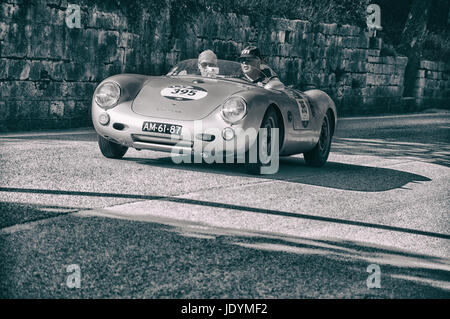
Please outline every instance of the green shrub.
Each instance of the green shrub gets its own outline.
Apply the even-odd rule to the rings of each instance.
[[[444,33],[430,33],[428,34],[424,44],[424,49],[422,53],[423,58],[429,60],[446,62],[450,61],[450,35],[448,31]]]
[[[321,1],[311,0],[230,0],[226,1],[220,0],[170,0],[171,6],[171,10],[176,11],[175,16],[181,18],[203,11],[209,10],[219,12],[233,13],[247,15],[253,18],[276,17],[305,20],[315,23],[321,22],[330,23],[347,24],[365,26],[365,11],[369,1],[367,0],[325,0]]]

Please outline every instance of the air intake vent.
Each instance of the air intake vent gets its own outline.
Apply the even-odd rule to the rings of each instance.
[[[113,126],[113,128],[120,131],[124,129],[125,127],[125,125],[121,123],[114,123]]]

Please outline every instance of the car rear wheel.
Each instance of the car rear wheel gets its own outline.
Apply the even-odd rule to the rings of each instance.
[[[269,108],[266,113],[263,119],[261,126],[262,130],[258,132],[257,140],[254,146],[247,152],[246,159],[246,169],[248,173],[255,175],[260,175],[262,166],[271,166],[272,156],[278,156],[279,152],[276,154],[272,154],[271,150],[273,141],[272,130],[270,129],[279,128],[279,122],[277,114],[273,108]],[[256,162],[251,163],[252,157],[251,153],[256,153]],[[264,161],[260,154],[265,154],[266,160]],[[254,147],[256,144],[256,150]]]
[[[328,158],[331,146],[332,133],[329,113],[327,112],[324,117],[322,124],[319,140],[315,147],[310,151],[304,153],[304,158],[307,165],[315,167],[319,167],[323,166],[326,162]]]
[[[108,158],[119,159],[123,157],[127,151],[128,147],[120,145],[111,141],[110,141],[99,135],[98,136],[98,144],[102,154],[106,157]]]

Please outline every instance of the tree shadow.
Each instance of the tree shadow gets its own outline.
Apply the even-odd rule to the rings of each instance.
[[[62,218],[55,218],[50,222],[36,224],[25,232],[0,233],[2,244],[0,263],[1,296],[11,298],[28,296],[51,298],[57,297],[134,298],[412,298],[450,298],[450,259],[364,242],[331,237],[307,237],[244,229],[218,227],[207,223],[153,216],[145,221],[128,214],[114,215],[99,215],[93,210],[80,213],[67,214]],[[72,291],[61,284],[66,276],[61,265],[71,264],[74,260],[81,263],[84,283],[89,283],[80,290]],[[373,263],[381,267],[381,289],[370,289],[365,286],[369,274],[366,268]],[[32,205],[37,211],[76,209],[71,207]],[[7,203],[7,209],[16,207],[15,211],[23,209],[23,205],[16,203]]]
[[[400,188],[409,183],[414,182],[427,182],[432,180],[424,176],[394,169],[349,164],[333,162],[328,162],[323,168],[312,168],[306,165],[303,159],[296,157],[292,157],[280,158],[280,164],[278,172],[274,174],[256,176],[247,174],[244,164],[218,163],[185,163],[175,164],[171,157],[150,158],[125,157],[124,160],[131,161],[141,164],[180,170],[195,171],[216,174],[243,176],[251,177],[269,180],[276,180],[346,190],[368,192],[380,192]]]
[[[0,187],[1,192],[27,193],[38,194],[83,196],[96,197],[105,197],[124,198],[144,200],[155,200],[173,203],[234,210],[244,212],[249,212],[268,215],[295,218],[348,225],[378,229],[410,234],[420,235],[437,238],[450,239],[450,235],[421,230],[374,223],[307,214],[297,213],[292,212],[231,204],[216,202],[206,201],[181,197],[133,194],[108,193],[40,189],[16,188],[10,188]],[[5,216],[3,222],[6,226],[14,224],[22,223],[21,218],[25,217],[23,222],[49,218],[55,213],[61,214],[81,210],[76,208],[57,206],[50,206],[35,204],[30,204],[32,213],[21,216],[21,214],[17,215],[14,212],[25,207],[21,204],[15,203],[5,203],[5,207],[9,207],[5,212]],[[52,213],[49,216],[49,207]],[[31,215],[31,219],[26,218]],[[13,218],[9,219],[12,214]]]
[[[424,297],[448,298],[450,294],[450,259],[446,258],[416,253],[391,247],[357,241],[347,240],[336,238],[312,238],[249,230],[226,228],[213,226],[203,223],[181,220],[159,219],[155,221],[167,225],[166,231],[177,233],[183,237],[217,241],[219,239],[230,245],[254,250],[267,252],[271,254],[283,253],[295,259],[297,256],[306,257],[310,265],[306,264],[303,266],[311,268],[303,272],[310,272],[312,277],[316,275],[317,269],[314,263],[320,260],[324,263],[344,263],[347,272],[355,271],[362,277],[366,277],[370,274],[359,266],[361,263],[365,265],[376,264],[381,267],[384,285],[384,289],[390,286],[397,288],[406,284],[411,286],[407,288],[410,292],[395,292],[401,294],[405,293],[402,297],[418,297],[408,295],[415,287],[423,290],[432,295],[421,295],[420,289],[417,296]],[[378,297],[388,297],[385,290],[380,292],[375,290],[368,294],[374,293]],[[333,277],[335,275],[330,271],[329,276]],[[389,292],[391,298],[393,292]]]
[[[450,262],[447,258],[417,254],[362,242],[343,240],[336,238],[312,238],[210,226],[206,224],[181,220],[156,220],[147,222],[96,216],[69,215],[51,222],[37,225],[25,233],[15,232],[3,237],[0,262],[1,296],[9,298],[115,298],[450,298],[449,280]],[[67,277],[65,265],[75,263],[80,265],[82,272],[82,289],[67,289],[64,284]],[[370,289],[366,286],[370,274],[366,268],[373,263],[379,265],[381,272],[381,289]]]
[[[51,218],[80,210],[82,208],[64,206],[48,205],[29,203],[6,202],[0,201],[0,229],[12,226],[14,225],[27,223]]]

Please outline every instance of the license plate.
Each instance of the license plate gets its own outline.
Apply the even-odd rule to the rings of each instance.
[[[179,135],[181,134],[182,126],[178,125],[164,123],[148,122],[144,122],[142,127],[142,131],[162,133],[174,135]]]

